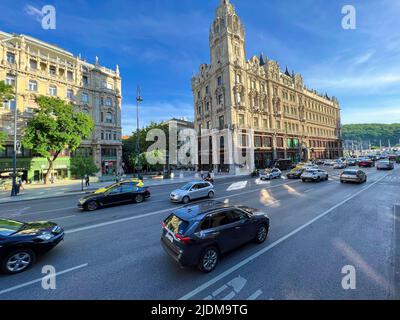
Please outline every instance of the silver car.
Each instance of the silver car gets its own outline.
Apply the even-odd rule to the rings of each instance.
[[[185,204],[191,201],[191,200],[208,197],[209,198],[213,198],[215,194],[214,186],[210,182],[204,181],[195,181],[188,183],[183,186],[182,187],[171,192],[170,197],[171,202],[181,202]]]
[[[324,180],[328,180],[328,176],[329,178],[327,171],[319,169],[306,169],[301,176],[301,178],[303,182],[308,181],[314,181],[319,182]]]
[[[392,161],[386,160],[381,160],[376,163],[377,170],[393,170],[394,168],[394,163]]]
[[[267,169],[260,172],[259,175],[260,180],[265,180],[280,179],[282,175],[282,173],[278,168],[275,168],[271,169]]]

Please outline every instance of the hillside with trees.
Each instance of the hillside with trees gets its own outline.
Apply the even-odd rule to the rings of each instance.
[[[347,140],[370,142],[372,146],[379,146],[381,142],[383,146],[388,146],[390,140],[391,147],[392,146],[398,145],[400,141],[400,123],[395,124],[353,124],[343,125],[342,130],[342,139],[346,141]]]

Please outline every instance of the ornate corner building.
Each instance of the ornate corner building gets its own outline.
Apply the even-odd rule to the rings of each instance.
[[[263,56],[253,56],[250,60],[246,60],[244,25],[236,14],[234,6],[227,0],[222,0],[216,11],[216,17],[210,29],[209,39],[211,64],[201,64],[199,74],[192,78],[192,88],[194,97],[195,121],[195,129],[199,132],[209,129],[218,138],[213,137],[212,141],[218,141],[209,149],[219,154],[219,162],[207,167],[215,170],[237,172],[237,164],[224,162],[222,147],[223,142],[219,143],[218,135],[221,130],[236,132],[240,132],[239,136],[232,134],[232,143],[244,153],[250,154],[251,163],[245,169],[264,168],[273,160],[287,158],[297,161],[315,158],[334,158],[342,156],[342,145],[340,137],[340,108],[338,100],[334,97],[319,94],[314,90],[307,89],[300,74],[290,73],[287,68],[283,73],[278,63]],[[243,138],[252,131],[252,139]]]
[[[13,86],[16,94],[15,100],[5,102],[0,104],[0,129],[8,133],[9,137],[5,151],[0,152],[0,173],[10,172],[12,166],[14,119],[14,106],[18,111],[18,139],[20,138],[27,121],[33,115],[33,111],[37,106],[34,99],[38,95],[53,96],[63,99],[76,106],[78,110],[88,113],[94,119],[95,127],[91,139],[83,142],[78,150],[71,155],[67,149],[55,164],[54,174],[60,178],[70,178],[69,163],[70,156],[79,155],[87,157],[92,156],[100,171],[99,175],[111,174],[121,170],[122,147],[121,136],[121,79],[118,65],[115,71],[99,65],[98,57],[93,65],[60,48],[25,35],[13,35],[0,31],[0,79]],[[18,171],[23,172],[25,178],[40,181],[47,166],[47,161],[34,155],[28,150],[22,149],[17,160]]]

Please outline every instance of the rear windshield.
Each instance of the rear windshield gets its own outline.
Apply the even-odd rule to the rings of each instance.
[[[355,175],[358,173],[355,171],[344,171],[343,173],[347,175]]]
[[[9,220],[0,220],[0,235],[3,236],[8,236],[15,233],[16,232],[23,228],[24,224],[20,222]]]
[[[177,215],[172,214],[164,221],[166,228],[175,234],[179,234],[181,235],[185,233],[189,225],[189,223],[188,222],[183,220],[176,216]]]

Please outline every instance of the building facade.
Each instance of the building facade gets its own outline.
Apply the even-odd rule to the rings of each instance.
[[[209,39],[211,64],[201,64],[199,74],[192,78],[192,89],[194,97],[195,127],[198,132],[211,131],[207,133],[210,137],[211,150],[219,155],[213,158],[212,168],[224,171],[252,170],[256,168],[265,168],[271,161],[281,158],[290,158],[297,161],[315,158],[334,158],[342,155],[342,146],[340,138],[340,107],[337,99],[326,94],[322,95],[305,87],[302,76],[286,70],[282,71],[278,63],[262,55],[246,60],[245,39],[244,26],[236,13],[234,6],[227,0],[222,0],[216,11],[216,16],[210,29]],[[233,152],[235,147],[239,149],[239,153],[247,155],[248,160],[244,167],[237,164]],[[222,147],[228,143],[235,146],[228,151]],[[223,155],[222,152],[229,152],[230,156]],[[226,136],[226,131],[233,132]],[[230,141],[223,141],[227,136]]]
[[[55,164],[54,174],[60,178],[66,178],[70,177],[69,166],[70,156],[78,155],[93,157],[95,162],[99,169],[99,175],[110,174],[121,170],[122,145],[121,138],[121,79],[118,65],[115,71],[100,66],[97,56],[94,65],[60,48],[25,35],[8,34],[0,31],[0,80],[14,87],[15,100],[0,103],[0,129],[9,134],[5,152],[0,152],[0,173],[5,174],[11,170],[11,158],[13,153],[14,107],[18,109],[18,127],[17,134],[19,140],[28,120],[33,115],[33,111],[37,106],[34,98],[39,95],[59,97],[76,106],[77,110],[88,113],[94,120],[95,127],[91,138],[82,142],[80,148],[71,155],[67,149]],[[25,178],[33,180],[40,180],[46,170],[47,164],[43,159],[39,159],[28,150],[22,149],[17,162],[18,171],[22,172]]]

